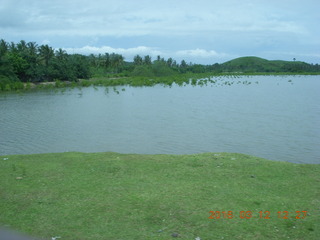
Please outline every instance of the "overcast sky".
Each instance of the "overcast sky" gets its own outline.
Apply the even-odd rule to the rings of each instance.
[[[224,62],[240,56],[257,56],[271,60],[292,60],[293,58],[310,63],[320,63],[320,0],[177,0],[39,0],[0,0],[0,37],[6,41],[18,42],[23,39],[28,42],[33,41],[39,44],[47,44],[57,49],[64,48],[70,53],[95,54],[109,52],[114,52],[122,54],[130,62],[135,54],[143,56],[149,54],[154,60],[158,54],[165,58],[171,57],[180,62],[183,58],[189,62],[207,64]]]

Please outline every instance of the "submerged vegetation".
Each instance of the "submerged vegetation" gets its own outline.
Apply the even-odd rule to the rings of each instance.
[[[184,59],[179,64],[173,58],[165,59],[159,56],[153,62],[149,55],[142,57],[138,55],[134,57],[133,62],[127,62],[121,54],[109,53],[88,56],[77,54],[69,54],[62,49],[55,50],[51,47],[47,45],[38,46],[35,42],[26,42],[22,40],[18,43],[9,43],[4,40],[0,40],[0,91],[6,91],[48,86],[64,87],[68,85],[75,86],[101,85],[110,86],[120,85],[143,86],[150,86],[160,83],[168,85],[175,83],[179,85],[186,83],[194,83],[193,78],[199,78],[224,75],[259,74],[320,74],[320,66],[297,61],[269,61],[261,58],[253,57],[244,57],[232,60],[222,64],[203,65],[199,64],[187,63]]]
[[[71,152],[67,153],[1,156],[0,161],[0,193],[0,224],[45,239],[55,236],[70,240],[83,239],[169,239],[177,236],[182,239],[223,239],[319,239],[319,190],[317,182],[320,174],[320,165],[277,162],[241,154],[227,153],[210,153],[190,155],[149,155],[106,153],[83,153]]]

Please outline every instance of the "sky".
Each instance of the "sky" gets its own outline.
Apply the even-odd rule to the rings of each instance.
[[[18,42],[22,40],[29,42],[35,42],[39,45],[46,44],[56,49],[60,48],[64,49],[69,53],[93,54],[116,53],[122,54],[126,61],[131,61],[136,54],[141,56],[150,55],[154,61],[158,55],[166,59],[171,57],[179,62],[183,59],[188,62],[204,64],[222,63],[238,57],[247,56],[256,56],[272,60],[296,60],[311,63],[320,63],[320,0],[314,0],[178,0],[21,0],[0,0],[0,38],[8,42]]]

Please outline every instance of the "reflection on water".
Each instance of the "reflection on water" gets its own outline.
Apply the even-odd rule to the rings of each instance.
[[[218,79],[215,84],[204,86],[178,86],[166,87],[160,86],[136,88],[132,87],[105,88],[101,87],[90,88],[26,92],[22,94],[0,94],[0,155],[73,151],[92,152],[111,151],[123,153],[178,154],[187,154],[205,152],[237,152],[251,154],[269,159],[302,163],[320,163],[320,108],[319,104],[320,76],[260,77],[238,79]]]

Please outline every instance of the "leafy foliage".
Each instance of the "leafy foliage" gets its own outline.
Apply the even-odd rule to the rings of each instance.
[[[79,78],[89,78],[91,75],[89,68],[89,61],[88,57],[76,54],[70,55],[61,49],[55,52],[53,48],[47,45],[38,46],[36,43],[32,42],[27,43],[22,40],[18,43],[8,43],[3,40],[0,40],[0,68],[1,84],[2,86],[4,81],[14,81],[19,80],[22,82],[33,82],[52,81],[56,79],[59,79],[63,81],[73,81]]]
[[[153,72],[151,67],[144,65],[136,65],[131,75],[134,76],[140,76],[149,77],[153,77],[155,76],[154,72]]]
[[[92,77],[112,78],[127,77],[133,77],[134,81],[127,79],[132,85],[153,85],[159,81],[154,78],[161,78],[161,82],[166,82],[165,77],[175,78],[176,74],[180,74],[182,79],[181,84],[186,81],[183,75],[194,74],[237,74],[242,73],[246,74],[255,73],[320,73],[320,66],[317,64],[313,65],[298,61],[271,61],[256,57],[242,57],[220,64],[216,63],[211,65],[207,65],[188,63],[183,59],[179,64],[172,58],[165,59],[159,56],[153,62],[151,56],[147,55],[143,57],[138,55],[134,57],[133,62],[126,62],[124,58],[121,54],[109,53],[88,56],[77,54],[69,54],[62,49],[56,50],[47,45],[42,45],[38,46],[35,42],[26,42],[22,40],[18,43],[9,43],[2,39],[0,41],[0,90],[17,90],[29,85],[18,84],[17,82],[28,83],[37,83],[51,81],[57,82],[57,80],[64,82],[69,81],[75,82],[81,79],[88,79]],[[117,82],[110,79],[108,84],[113,85]],[[172,79],[167,82],[180,82]],[[88,84],[85,81],[80,84]]]

